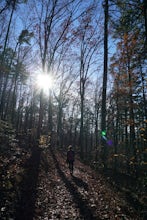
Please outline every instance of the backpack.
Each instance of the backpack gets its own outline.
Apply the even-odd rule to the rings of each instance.
[[[74,151],[68,151],[67,154],[67,160],[70,161],[74,161]]]

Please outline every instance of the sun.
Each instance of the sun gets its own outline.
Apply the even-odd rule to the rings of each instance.
[[[52,79],[51,75],[42,73],[43,74],[38,74],[37,79],[37,85],[40,89],[44,89],[43,90],[47,95],[49,92],[49,91],[53,86],[53,77]]]

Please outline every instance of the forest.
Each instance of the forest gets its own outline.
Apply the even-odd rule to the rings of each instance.
[[[41,184],[45,184],[45,177],[49,171],[55,181],[59,182],[52,170],[55,169],[67,188],[76,190],[75,184],[81,184],[83,188],[88,180],[84,175],[99,176],[129,199],[128,203],[137,210],[138,217],[119,217],[106,213],[100,218],[101,212],[97,211],[99,217],[89,217],[89,214],[84,215],[82,211],[83,218],[70,216],[68,219],[145,219],[147,215],[147,195],[146,191],[147,183],[147,58],[147,0],[7,0],[1,0],[0,5],[0,180],[0,218],[4,220],[11,219],[36,219],[66,219],[63,213],[52,217],[34,217],[34,212],[20,218],[21,213],[25,213],[29,206],[35,206],[35,197],[30,201],[28,207],[24,205],[26,198],[23,188],[36,190],[38,178]],[[82,177],[75,177],[71,180],[63,173],[66,169],[64,165],[66,152],[69,145],[75,150],[78,167],[76,173]],[[96,189],[103,187],[97,179],[93,185],[93,179],[89,179],[89,185]],[[83,207],[88,207],[77,193],[75,200],[80,200]],[[88,199],[89,194],[85,190],[81,195]],[[32,197],[36,193],[32,192]],[[51,181],[48,185],[52,185]]]

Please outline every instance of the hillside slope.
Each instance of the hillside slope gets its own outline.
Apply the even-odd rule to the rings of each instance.
[[[88,166],[82,163],[77,158],[75,162],[74,176],[70,175],[66,161],[65,155],[61,152],[50,149],[37,149],[32,152],[31,156],[23,166],[24,173],[25,173],[19,185],[19,192],[16,201],[9,203],[9,206],[5,207],[4,200],[1,209],[1,219],[36,220],[66,219],[73,220],[75,219],[80,220],[104,219],[117,220],[136,220],[141,219],[135,210],[128,204],[123,196],[100,174],[94,171]]]

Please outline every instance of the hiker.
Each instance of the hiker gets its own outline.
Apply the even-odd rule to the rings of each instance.
[[[75,156],[75,152],[73,150],[71,145],[69,145],[67,153],[67,157],[66,161],[68,164],[71,176],[73,173],[73,169]]]

